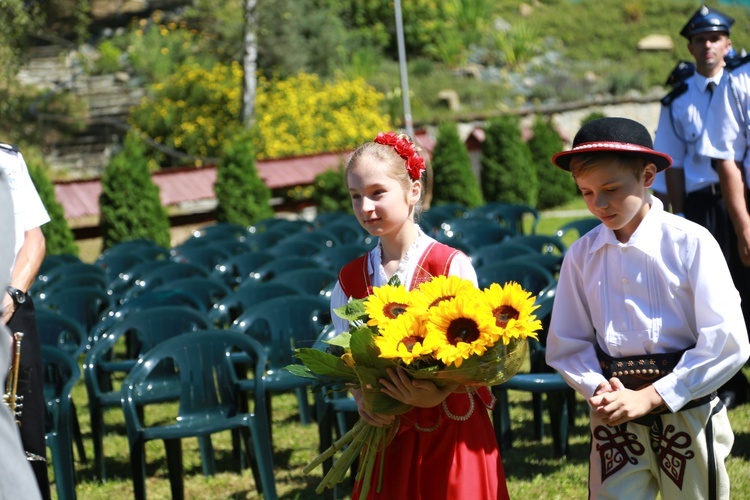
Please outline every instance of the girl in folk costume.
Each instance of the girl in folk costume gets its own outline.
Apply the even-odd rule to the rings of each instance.
[[[489,389],[469,390],[462,386],[439,389],[430,381],[411,380],[400,368],[389,372],[389,379],[381,379],[386,394],[415,408],[403,415],[396,416],[372,413],[365,408],[359,390],[352,390],[361,418],[371,425],[386,426],[398,419],[395,436],[384,450],[384,462],[376,458],[373,482],[378,482],[380,463],[384,466],[381,492],[376,492],[375,483],[370,487],[368,497],[388,499],[504,499],[508,497],[503,468],[491,421],[487,410],[494,402]],[[414,220],[423,192],[424,162],[407,136],[390,132],[379,134],[374,142],[365,143],[354,152],[346,167],[346,180],[357,220],[371,235],[379,237],[379,244],[363,256],[342,267],[331,301],[332,312],[352,298],[364,298],[372,292],[372,288],[385,285],[395,274],[409,290],[437,275],[456,275],[476,283],[477,278],[469,258],[464,254],[425,235]],[[348,323],[333,313],[334,322],[338,333],[348,331]],[[359,498],[362,484],[355,484],[353,498]]]

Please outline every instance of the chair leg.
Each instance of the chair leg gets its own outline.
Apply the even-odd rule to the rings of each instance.
[[[198,439],[202,464],[203,475],[207,477],[215,475],[216,471],[215,459],[215,455],[210,435],[205,435],[203,436],[198,436]]]
[[[507,390],[496,386],[491,389],[497,400],[495,406],[492,411],[495,432],[497,443],[500,449],[510,449],[512,446],[512,433],[510,423],[510,417],[509,404]]]
[[[94,451],[94,455],[95,473],[98,473],[100,480],[104,481],[106,478],[105,462],[103,452],[103,421],[102,408],[99,406],[90,404],[89,408],[90,416],[91,433]]]
[[[254,443],[253,430],[246,428],[240,428],[238,431],[240,439],[243,441],[244,445],[245,455],[247,460],[255,483],[259,494],[263,494],[263,483],[258,462],[258,458],[255,451]]]
[[[309,425],[312,421],[311,411],[306,387],[303,387],[295,389],[297,396],[300,415],[300,421],[303,426]]]
[[[569,411],[567,398],[568,396],[566,389],[562,391],[555,391],[546,393],[552,433],[554,453],[556,457],[560,457],[567,456],[568,452],[569,428]]]
[[[266,423],[259,420],[249,422],[252,435],[252,443],[257,461],[260,478],[259,489],[262,488],[263,494],[266,500],[278,500],[275,484],[273,465],[273,458],[272,447],[269,433],[270,429],[264,428]]]
[[[164,441],[166,452],[170,485],[173,500],[184,500],[184,486],[182,474],[183,468],[181,441],[180,439],[168,439]]]
[[[73,435],[79,459],[84,465],[88,463],[83,442],[82,434],[79,421],[77,414],[76,408],[74,402],[71,409],[73,420]]]
[[[145,482],[146,472],[145,468],[146,464],[145,457],[145,447],[143,441],[138,440],[130,442],[130,452],[131,472],[133,483],[135,500],[145,500],[146,496],[146,489]]]
[[[543,394],[535,392],[532,395],[533,421],[534,427],[534,436],[537,441],[541,441],[544,437],[543,405],[544,407],[543,398]]]

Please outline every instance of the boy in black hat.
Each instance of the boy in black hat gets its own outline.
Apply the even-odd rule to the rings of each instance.
[[[572,149],[553,156],[555,165],[571,172],[592,214],[603,223],[572,244],[566,254],[559,277],[546,352],[547,362],[561,373],[567,382],[589,401],[592,433],[589,484],[591,498],[668,498],[729,498],[729,482],[724,463],[734,441],[726,409],[715,393],[749,359],[750,347],[740,307],[740,300],[716,240],[704,227],[664,211],[661,202],[647,193],[656,173],[671,166],[670,156],[653,150],[650,134],[640,123],[624,118],[605,118],[584,124],[575,137]]]

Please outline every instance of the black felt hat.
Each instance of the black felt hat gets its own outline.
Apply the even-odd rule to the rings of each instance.
[[[730,29],[735,20],[726,14],[707,6],[704,4],[697,10],[688,22],[683,28],[679,34],[689,40],[693,35],[706,32],[724,32],[730,35]]]
[[[658,172],[664,170],[673,164],[669,155],[653,150],[653,144],[651,136],[646,128],[640,123],[630,119],[618,117],[606,117],[591,121],[583,125],[575,136],[571,150],[558,153],[553,156],[552,163],[565,170],[570,170],[570,161],[574,155],[598,153],[602,152],[639,157],[655,163]]]

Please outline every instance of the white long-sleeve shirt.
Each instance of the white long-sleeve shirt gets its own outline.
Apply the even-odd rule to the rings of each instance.
[[[706,229],[692,222],[665,212],[660,201],[652,197],[650,210],[627,243],[620,243],[612,231],[601,224],[571,245],[565,257],[559,277],[546,352],[547,363],[559,371],[568,383],[586,398],[591,397],[599,384],[606,381],[601,372],[594,347],[597,343],[606,354],[617,357],[676,352],[695,346],[684,354],[672,373],[652,383],[671,411],[677,411],[688,402],[717,390],[742,367],[750,355],[750,345],[740,306],[740,299],[718,244]]]

